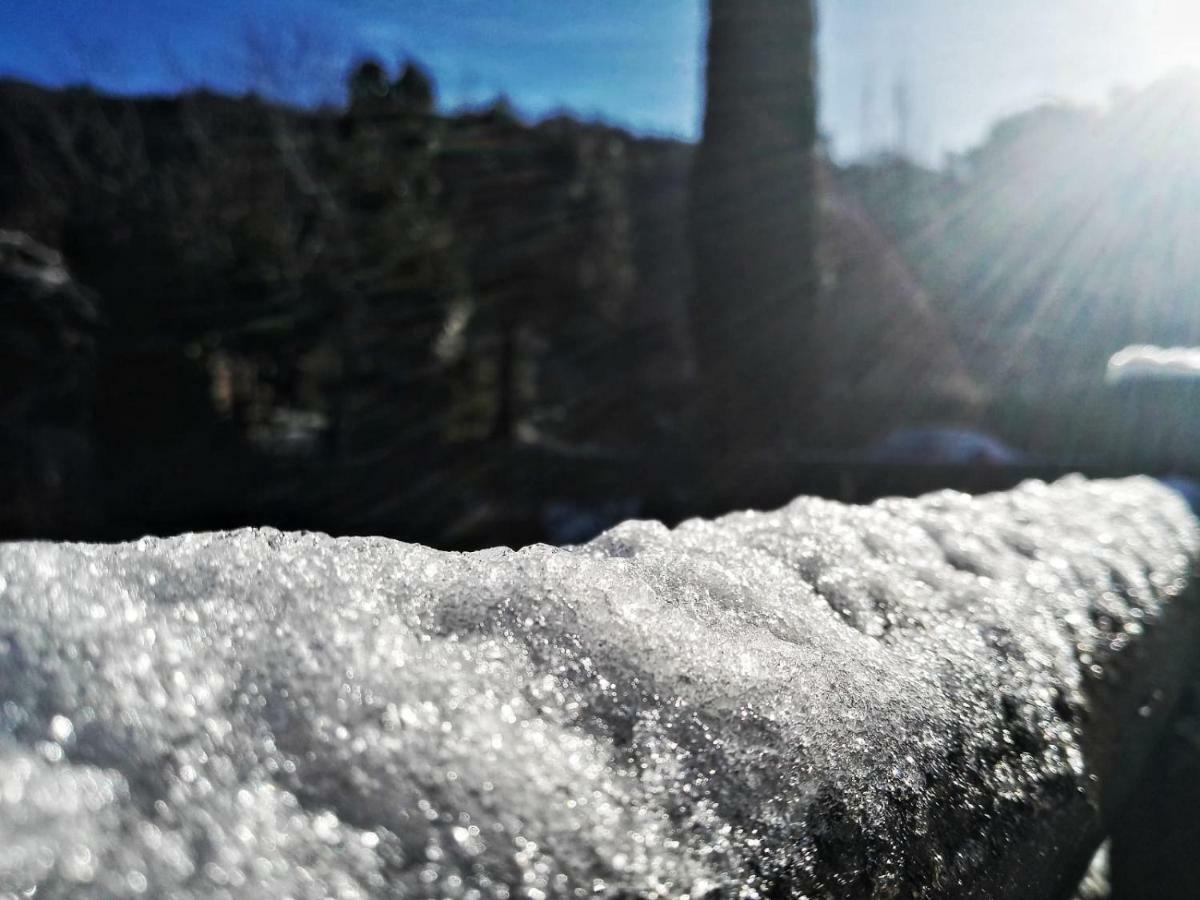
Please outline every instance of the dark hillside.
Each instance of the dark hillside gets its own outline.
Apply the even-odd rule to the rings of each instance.
[[[4,82],[0,92],[0,224],[62,251],[72,276],[99,298],[92,413],[85,426],[99,476],[95,536],[112,537],[264,522],[342,532],[379,532],[453,546],[545,539],[563,533],[553,522],[592,522],[648,510],[667,516],[738,499],[712,496],[691,467],[698,360],[687,318],[693,278],[686,226],[692,146],[562,117],[528,125],[503,102],[470,114],[437,115],[419,69],[405,83],[353,83],[348,108],[311,111],[207,93],[136,99]],[[888,240],[833,192],[824,206],[826,286],[817,315],[823,385],[801,434],[815,453],[858,446],[913,418],[966,415],[977,398],[947,333],[914,280],[900,277]],[[766,471],[733,474],[734,492],[775,485],[740,497],[771,502],[797,490],[793,463],[780,458]],[[923,399],[896,403],[897,388],[915,379],[939,387]],[[12,526],[13,533],[75,534],[55,521]]]

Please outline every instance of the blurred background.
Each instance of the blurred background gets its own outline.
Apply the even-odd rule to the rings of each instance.
[[[282,0],[6,0],[0,7],[0,538],[114,539],[253,524],[399,537],[449,548],[581,541],[625,517],[683,518],[814,494],[850,501],[947,488],[979,492],[1070,472],[1200,477],[1200,381],[1200,177],[1200,7],[1187,0],[1016,0],[975,5],[952,0]]]

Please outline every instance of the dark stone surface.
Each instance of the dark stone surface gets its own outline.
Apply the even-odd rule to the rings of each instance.
[[[1146,768],[1147,775],[1133,800],[1114,824],[1111,858],[1111,900],[1189,900],[1200,893],[1200,716],[1200,671],[1193,672],[1178,709]]]

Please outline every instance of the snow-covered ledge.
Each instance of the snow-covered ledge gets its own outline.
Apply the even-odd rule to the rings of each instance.
[[[455,554],[383,540],[250,530],[108,546],[15,544],[0,547],[0,896],[37,888],[37,897],[530,897],[574,896],[1044,897],[1070,890],[1124,799],[1183,679],[1200,612],[1189,595],[1200,533],[1183,501],[1152,480],[1089,483],[1074,479],[975,499],[949,494],[856,507],[803,498],[774,513],[742,513],[668,529],[656,523],[627,522],[585,546]]]

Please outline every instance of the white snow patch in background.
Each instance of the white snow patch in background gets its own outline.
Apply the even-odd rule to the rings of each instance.
[[[1120,350],[1110,358],[1106,373],[1106,381],[1111,384],[1137,379],[1185,379],[1200,378],[1200,348],[1189,347],[1162,348],[1149,345],[1133,345]]]

